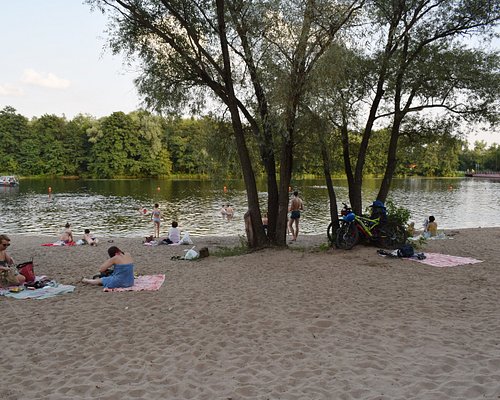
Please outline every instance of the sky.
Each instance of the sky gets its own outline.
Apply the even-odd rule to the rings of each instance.
[[[140,108],[141,102],[132,80],[138,75],[123,66],[123,59],[121,55],[113,56],[110,51],[104,49],[106,42],[105,33],[106,19],[99,11],[92,12],[89,5],[83,4],[82,0],[0,0],[0,35],[1,39],[0,86],[0,110],[7,106],[12,106],[22,115],[29,118],[46,114],[65,115],[69,120],[79,113],[102,117],[117,111],[129,112]]]
[[[0,110],[9,105],[14,107],[18,113],[30,119],[46,114],[53,114],[71,119],[78,114],[89,114],[97,118],[109,115],[116,111],[131,112],[141,107],[141,100],[138,95],[133,82],[138,73],[125,66],[121,55],[113,56],[109,50],[105,49],[106,39],[106,18],[98,11],[91,11],[90,7],[81,0],[0,0],[0,33],[1,41],[0,52],[1,56],[0,69]],[[483,140],[490,144],[494,142],[500,143],[500,133],[484,132],[480,129],[469,135],[469,141]]]

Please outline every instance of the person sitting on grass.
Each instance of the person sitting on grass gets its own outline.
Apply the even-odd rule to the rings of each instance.
[[[111,275],[102,277],[101,278],[91,279],[83,278],[82,282],[87,284],[96,285],[101,285],[107,288],[125,288],[133,286],[134,282],[134,261],[130,254],[122,252],[118,247],[113,246],[108,249],[108,254],[110,259],[106,261],[100,266],[99,271],[104,274],[109,269],[113,268],[113,271]]]

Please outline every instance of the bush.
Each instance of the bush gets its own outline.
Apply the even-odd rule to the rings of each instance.
[[[392,201],[388,200],[385,205],[386,206],[388,221],[400,224],[406,227],[411,216],[411,211],[403,207],[397,207]]]

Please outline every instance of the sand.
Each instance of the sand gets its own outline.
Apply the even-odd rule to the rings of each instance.
[[[454,230],[451,239],[432,240],[419,250],[481,259],[482,263],[440,269],[409,260],[380,257],[373,246],[356,246],[352,251],[318,248],[327,240],[322,236],[302,236],[286,250],[271,249],[229,257],[213,256],[218,247],[239,246],[239,238],[193,238],[197,248],[207,245],[212,255],[199,261],[172,261],[171,256],[184,254],[185,246],[143,247],[141,238],[102,238],[100,246],[42,247],[41,243],[55,241],[55,237],[11,235],[10,253],[18,263],[34,257],[36,272],[77,287],[74,292],[43,300],[20,300],[0,297],[2,335],[0,339],[2,351],[0,394],[1,399],[370,399],[500,399],[500,282],[499,257],[500,227]],[[166,273],[166,280],[159,291],[107,293],[100,288],[79,283],[81,277],[94,275],[112,243],[132,253],[136,261],[136,271],[141,274]]]

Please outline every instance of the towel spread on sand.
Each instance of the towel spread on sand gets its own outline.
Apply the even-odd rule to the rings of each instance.
[[[437,267],[450,267],[462,265],[467,264],[474,264],[482,262],[482,260],[478,260],[473,258],[463,257],[449,255],[437,253],[425,253],[426,258],[421,260],[414,258],[408,258],[406,259]]]
[[[0,295],[5,295],[3,296],[19,299],[44,299],[56,296],[56,295],[73,292],[76,287],[71,285],[56,284],[56,286],[46,286],[42,288],[31,290],[26,289],[20,292],[15,293],[11,292],[7,289],[0,289]]]
[[[134,291],[154,291],[159,290],[163,283],[165,279],[165,274],[158,274],[156,275],[150,275],[138,276],[134,281],[134,286],[127,288],[104,288],[103,291],[108,292]]]
[[[50,243],[46,243],[40,245],[42,246],[72,246],[76,245],[76,242],[70,242],[56,241],[58,242]]]

